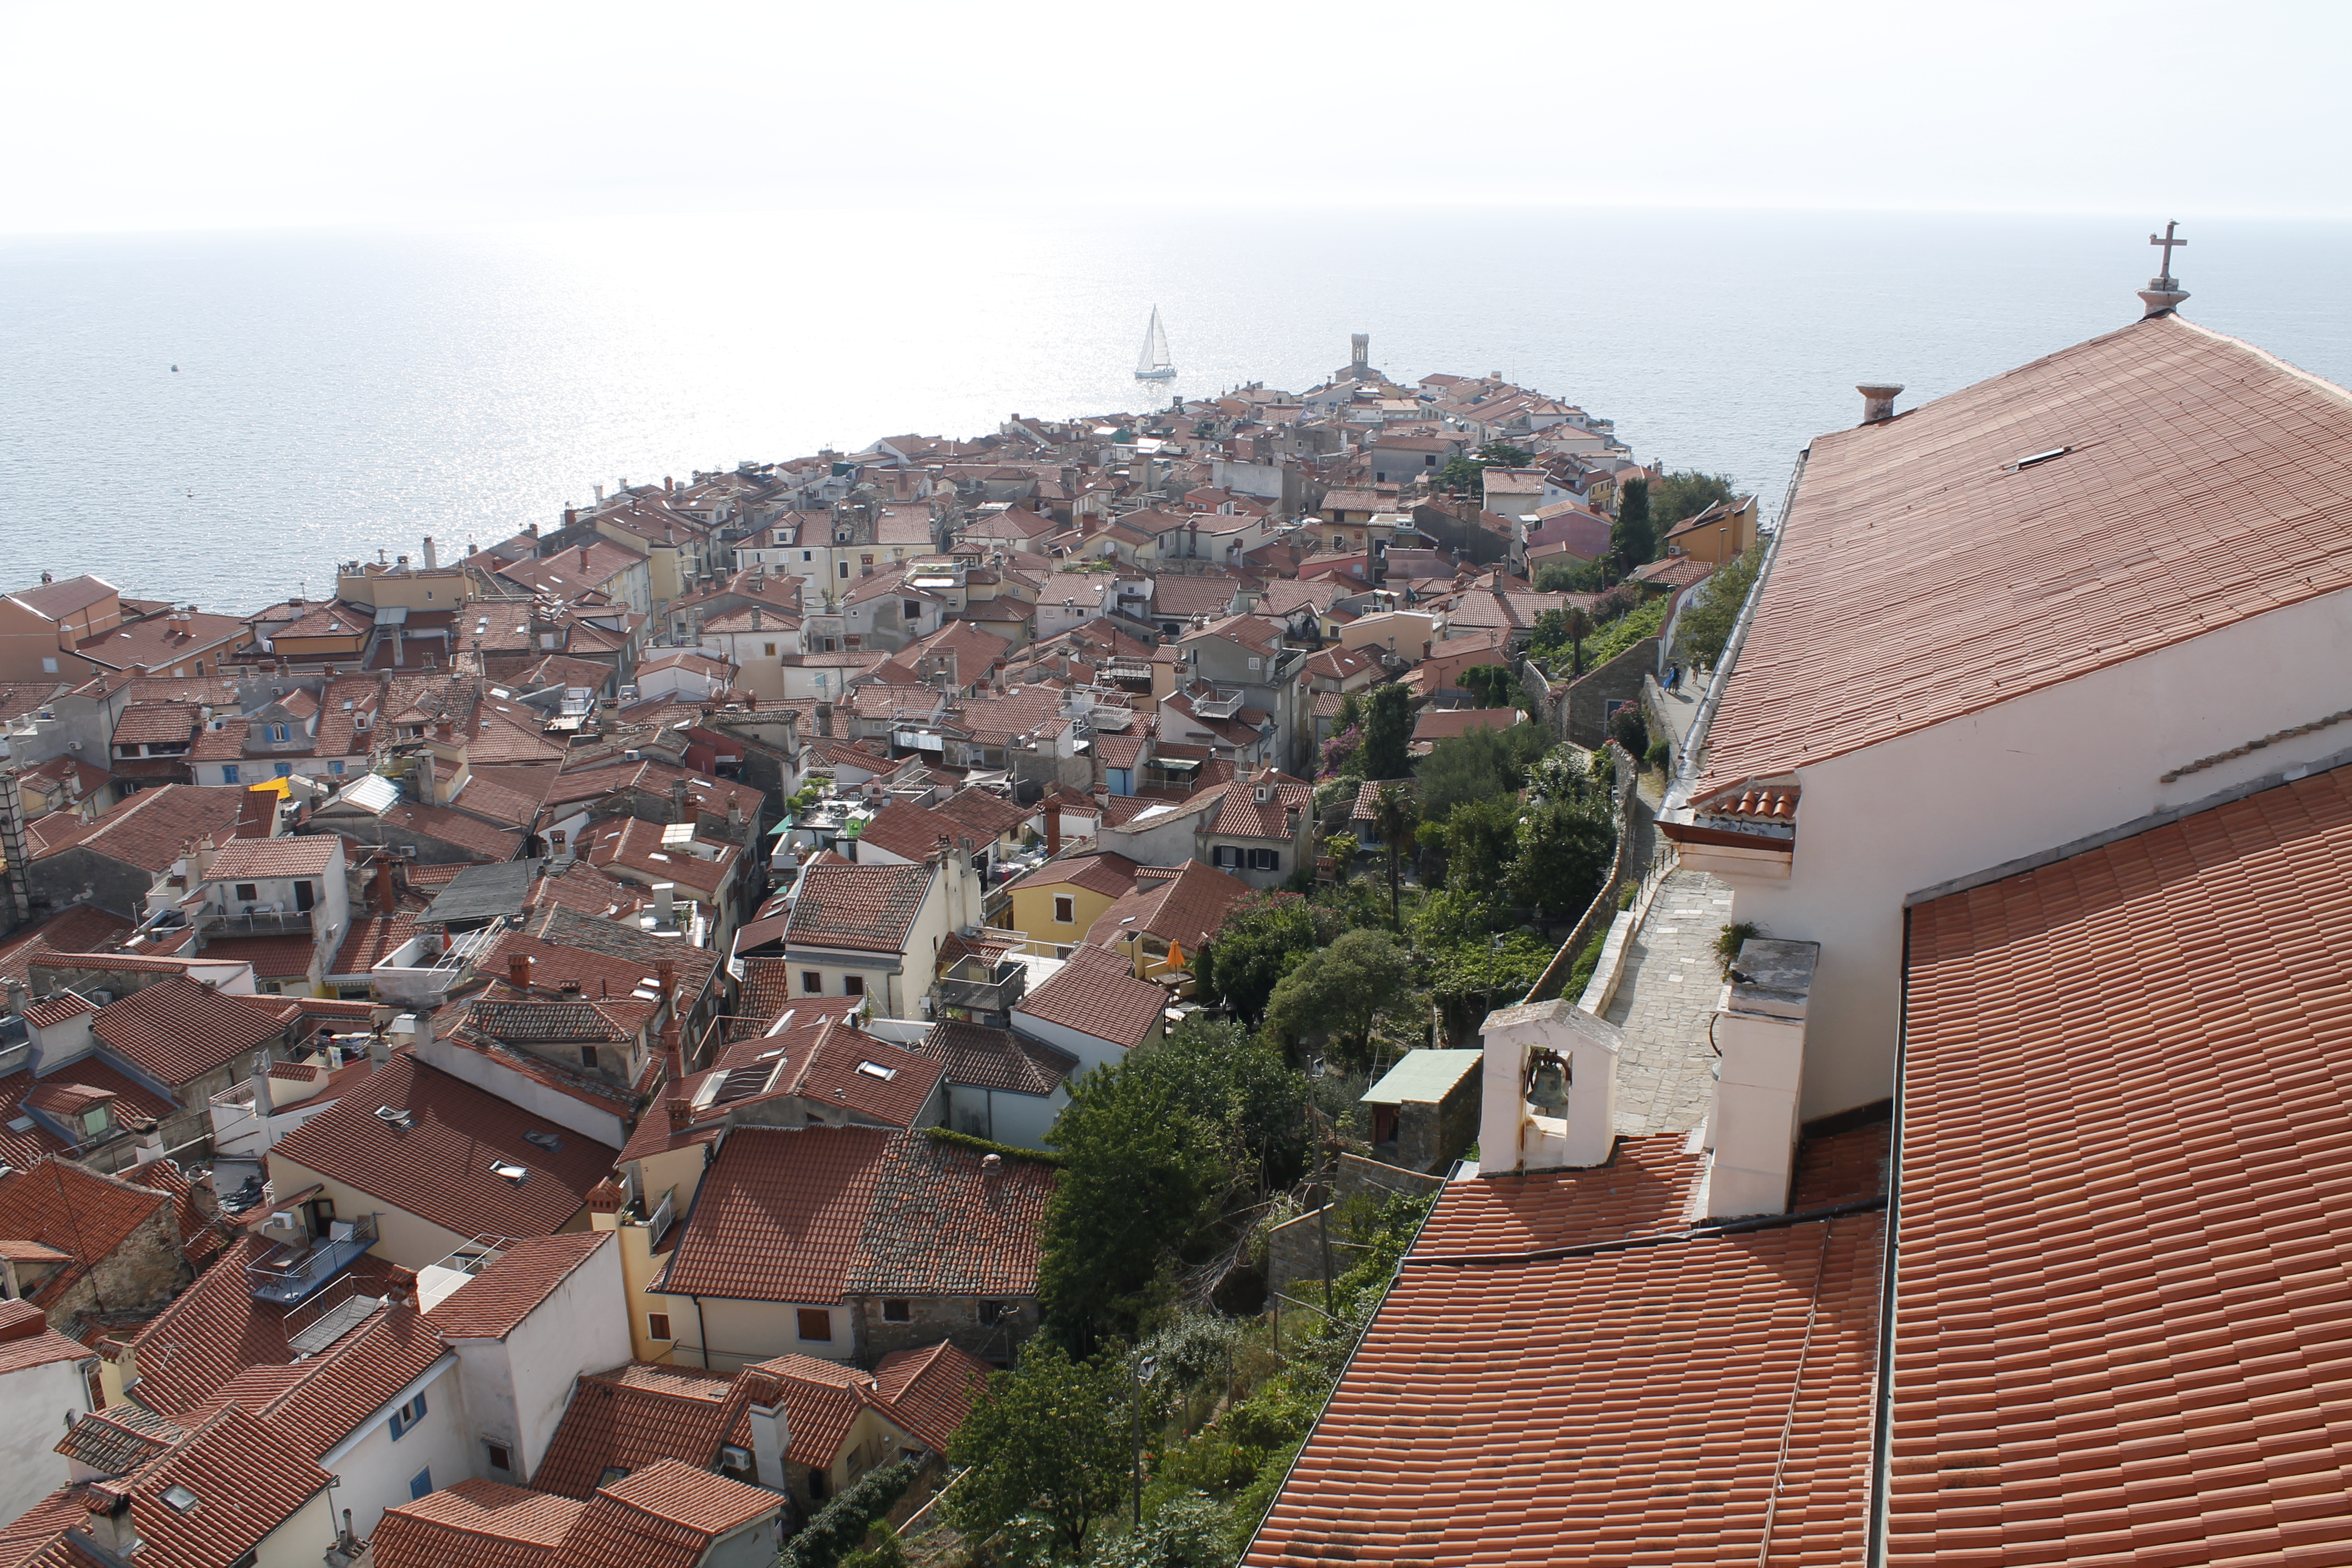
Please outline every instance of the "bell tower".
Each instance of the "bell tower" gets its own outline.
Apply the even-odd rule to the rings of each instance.
[[[1594,1165],[1608,1160],[1614,1142],[1616,1073],[1622,1036],[1615,1026],[1564,1000],[1500,1009],[1488,1016],[1481,1032],[1484,1059],[1479,1165],[1481,1174]]]

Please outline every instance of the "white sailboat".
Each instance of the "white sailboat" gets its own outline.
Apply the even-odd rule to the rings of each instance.
[[[1156,304],[1152,310],[1143,345],[1134,374],[1137,379],[1156,380],[1172,379],[1179,374],[1171,358],[1169,346]]]

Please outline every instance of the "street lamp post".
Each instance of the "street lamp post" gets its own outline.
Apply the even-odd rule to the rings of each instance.
[[[1131,1423],[1133,1480],[1133,1527],[1139,1530],[1143,1483],[1140,1464],[1141,1435],[1140,1418],[1143,1394],[1156,1370],[1156,1356],[1143,1356],[1133,1367],[1134,1396],[1131,1402]]]

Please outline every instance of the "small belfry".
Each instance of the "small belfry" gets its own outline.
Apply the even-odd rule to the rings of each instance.
[[[2162,237],[2151,234],[2148,244],[2162,248],[2163,255],[2158,276],[2150,279],[2148,287],[2137,292],[2146,307],[2143,319],[2150,318],[2173,310],[2190,296],[2170,273],[2170,256],[2174,248],[2186,246],[2189,242],[2177,237],[2177,220],[2168,220]]]

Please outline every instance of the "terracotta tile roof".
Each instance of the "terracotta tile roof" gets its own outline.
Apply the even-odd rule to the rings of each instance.
[[[29,966],[41,952],[101,952],[134,929],[131,921],[91,905],[77,905],[37,925],[24,926],[0,941],[0,979],[29,983]]]
[[[378,1568],[550,1568],[585,1506],[576,1500],[468,1478],[383,1514],[370,1541],[371,1562]]]
[[[881,1399],[876,1375],[856,1368],[797,1354],[789,1354],[757,1363],[757,1371],[773,1377],[780,1387],[788,1431],[786,1458],[814,1468],[828,1468],[840,1457],[861,1415],[870,1409],[888,1418],[891,1413]]]
[[[169,1455],[152,1465],[130,1489],[131,1517],[147,1560],[201,1568],[228,1568],[329,1485],[333,1479],[302,1452],[299,1438],[277,1426],[231,1405]],[[199,1502],[184,1513],[164,1500],[164,1493],[175,1487],[194,1493]]]
[[[786,959],[756,957],[744,960],[744,971],[735,1005],[738,1019],[730,1028],[730,1038],[740,1038],[761,1034],[793,1005],[793,966]]]
[[[351,927],[324,972],[326,975],[362,976],[375,964],[383,961],[415,934],[415,921],[425,905],[421,900],[392,915],[354,913]]]
[[[961,822],[925,807],[904,801],[892,801],[868,822],[857,839],[862,850],[866,844],[908,861],[919,862],[937,849],[943,837],[950,845],[971,834]],[[981,843],[994,836],[982,836]]]
[[[939,1063],[919,1053],[861,1032],[843,1017],[826,1016],[771,1047],[783,1051],[788,1058],[767,1093],[787,1094],[854,1112],[902,1129],[912,1124],[931,1102],[944,1070]]]
[[[1580,1256],[1469,1266],[1411,1263],[1400,1273],[1243,1562],[1264,1566],[1353,1558],[1432,1564],[1645,1561],[1685,1563],[1856,1563],[1864,1545],[1882,1215],[1867,1214],[1721,1238],[1672,1240]]]
[[[47,1329],[46,1314],[35,1304],[22,1300],[0,1301],[0,1375],[60,1361],[79,1360],[91,1354],[88,1346]]]
[[[1294,837],[1288,813],[1294,810],[1310,814],[1313,809],[1313,788],[1279,773],[1272,797],[1262,803],[1256,800],[1251,780],[1240,778],[1223,787],[1224,792],[1214,814],[1202,831],[1222,837],[1259,837],[1289,841]]]
[[[919,863],[902,865],[812,866],[805,870],[786,939],[788,944],[902,954],[908,934],[936,875],[936,868]]]
[[[1651,563],[1636,569],[1631,575],[1637,581],[1671,589],[1685,588],[1702,581],[1715,571],[1715,563],[1687,556],[1680,556]]]
[[[586,1194],[611,1167],[616,1151],[572,1130],[555,1128],[488,1092],[403,1054],[368,1078],[355,1081],[333,1109],[321,1113],[279,1142],[270,1155],[337,1180],[457,1234],[523,1237],[552,1234],[581,1209]],[[381,1105],[407,1110],[415,1125],[398,1129],[374,1114]],[[520,1184],[490,1171],[492,1162],[522,1165],[530,1173]],[[526,1131],[553,1133],[562,1146],[552,1152],[526,1140]]]
[[[1134,977],[1129,963],[1107,950],[1088,944],[1080,946],[1044,984],[1026,994],[1013,1010],[1016,1021],[1024,1015],[1129,1048],[1141,1045],[1160,1023],[1167,994],[1159,987]]]
[[[316,951],[310,939],[296,936],[217,938],[205,942],[200,956],[208,961],[247,963],[257,979],[282,979],[308,976]]]
[[[512,859],[522,847],[524,835],[519,830],[494,826],[463,812],[443,807],[404,804],[390,807],[380,819],[390,827],[410,829],[419,836],[450,845],[497,863]]]
[[[886,1129],[852,1126],[783,1129],[747,1126],[732,1130],[704,1177],[659,1289],[669,1294],[822,1304],[841,1300],[845,1277],[856,1260],[860,1231],[895,1133]]]
[[[931,809],[934,815],[960,824],[982,845],[1013,830],[1030,819],[1031,813],[987,789],[967,788],[960,790]]]
[[[1053,1047],[1022,1038],[1011,1031],[956,1021],[943,1021],[932,1026],[919,1049],[942,1065],[948,1081],[956,1085],[1043,1097],[1051,1096],[1077,1068],[1078,1059]]]
[[[540,1490],[584,1500],[593,1495],[606,1469],[618,1466],[634,1470],[667,1458],[702,1468],[717,1463],[719,1447],[731,1441],[749,1398],[727,1373],[634,1362],[606,1371],[580,1376],[532,1483]]]
[[[1723,787],[1696,803],[1696,810],[1710,816],[1742,817],[1792,824],[1801,797],[1801,786],[1792,780],[1764,782],[1743,778]]]
[[[2171,315],[2140,321],[1878,423],[1816,437],[1764,594],[1708,736],[1708,773],[1718,779],[1783,772],[1906,733],[2351,584],[2352,396],[2254,348]],[[2021,460],[2063,448],[2066,454],[2023,468]]]
[[[155,982],[100,1009],[90,1021],[94,1035],[158,1081],[175,1086],[195,1079],[257,1046],[283,1037],[287,1024],[182,974]]]
[[[657,963],[666,958],[675,965],[677,995],[690,1001],[710,986],[722,957],[709,949],[693,947],[673,937],[658,937],[625,923],[599,919],[567,907],[556,906],[531,914],[527,926],[532,939],[544,945],[540,962],[554,966],[546,972],[560,978],[576,969],[585,984],[595,958],[636,965],[639,975],[656,975]]]
[[[0,1237],[39,1244],[68,1254],[77,1261],[42,1280],[31,1292],[31,1300],[45,1305],[58,1300],[95,1264],[111,1256],[140,1226],[170,1204],[169,1194],[120,1177],[106,1175],[54,1155],[34,1166],[0,1180]]]
[[[299,1363],[288,1370],[297,1374],[256,1412],[274,1427],[292,1437],[306,1458],[320,1458],[370,1416],[391,1403],[394,1394],[422,1375],[448,1351],[434,1323],[406,1305],[392,1305],[381,1310],[324,1354]]]
[[[984,1156],[917,1131],[895,1138],[874,1174],[871,1195],[843,1290],[853,1295],[925,1296],[985,1295],[1028,1296],[1035,1294],[1039,1235],[1058,1173],[1042,1162],[1003,1157],[993,1169],[983,1164]]]
[[[110,743],[118,747],[142,744],[188,744],[203,721],[200,710],[193,704],[170,702],[135,702],[126,707],[116,723]]]
[[[85,1013],[95,1013],[98,1005],[78,994],[69,991],[25,1006],[23,1016],[27,1024],[36,1028],[44,1029]]]
[[[1417,718],[1411,739],[1423,742],[1458,737],[1473,729],[1507,730],[1521,717],[1514,709],[1424,709]]]
[[[502,1248],[499,1259],[438,1303],[427,1316],[435,1329],[447,1338],[504,1339],[602,1247],[617,1245],[613,1232],[588,1231],[520,1239]]]
[[[215,1398],[223,1387],[253,1367],[285,1367],[292,1359],[283,1327],[284,1310],[252,1298],[244,1266],[270,1255],[276,1244],[250,1234],[235,1240],[184,1293],[138,1331],[132,1342],[139,1376],[132,1389],[141,1403],[167,1415],[181,1416]],[[344,1273],[370,1294],[402,1294],[413,1288],[414,1275],[371,1255],[362,1255]]]
[[[1500,1175],[1446,1185],[1442,1204],[1415,1247],[1415,1258],[1444,1261],[1502,1255],[1520,1256],[1632,1237],[1663,1235],[1681,1228],[1701,1169],[1697,1159],[1682,1152],[1684,1133],[1620,1140],[1607,1164],[1565,1174]]]
[[[48,620],[58,621],[79,611],[117,597],[119,592],[106,581],[88,574],[16,591],[6,595]]]
[[[635,1510],[713,1539],[751,1521],[773,1514],[785,1505],[780,1495],[673,1458],[663,1458],[599,1489],[601,1497],[627,1504]]]
[[[341,860],[341,841],[331,835],[236,840],[219,848],[206,867],[204,879],[209,882],[282,878],[315,878],[329,874]]]
[[[874,1370],[877,1388],[901,1426],[919,1438],[934,1453],[943,1453],[985,1388],[993,1369],[945,1340],[929,1348],[898,1351],[884,1356]]]
[[[2339,1087],[2352,1037],[2341,977],[2352,969],[2352,773],[2338,768],[1911,910],[1898,1270],[1895,1290],[1889,1529],[1896,1559],[1929,1554],[1956,1567],[2021,1560],[2343,1561],[2352,1557],[2352,1519],[2336,1468],[2348,1419],[2336,1395],[2351,1298],[2342,1287],[2352,1256],[2340,1212],[2352,1174],[2352,1116]]]
[[[1139,863],[1114,852],[1103,851],[1081,854],[1045,862],[1015,882],[1013,888],[1027,889],[1072,885],[1118,900],[1133,891]]]
[[[156,788],[143,790],[103,813],[95,822],[48,838],[50,855],[79,847],[155,876],[177,860],[183,842],[208,833],[223,843],[232,837],[247,804],[247,791],[237,786],[214,787],[171,783]]]
[[[1173,876],[1147,882],[1106,910],[1087,932],[1086,942],[1116,952],[1113,944],[1128,931],[1139,931],[1181,945],[1189,959],[1205,939],[1218,929],[1228,912],[1254,891],[1248,885],[1221,870],[1196,860],[1187,860]]]

